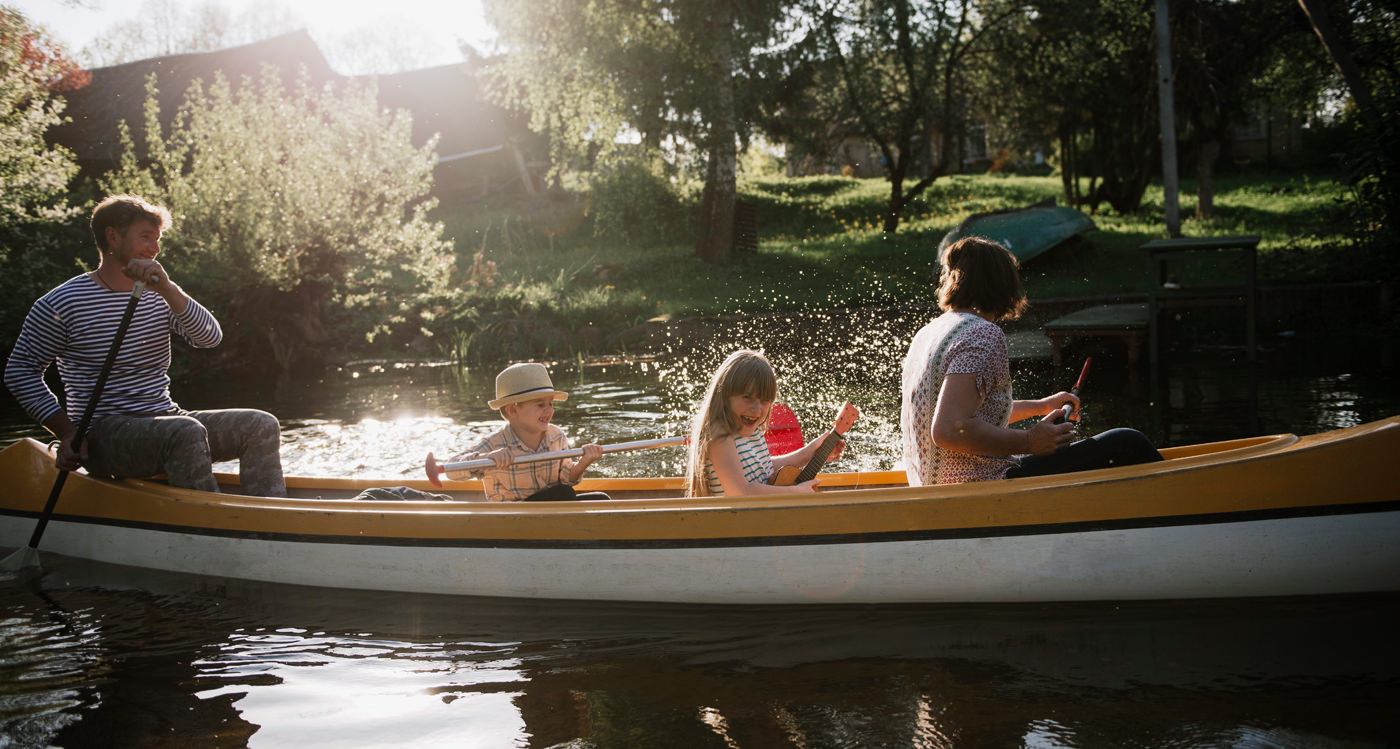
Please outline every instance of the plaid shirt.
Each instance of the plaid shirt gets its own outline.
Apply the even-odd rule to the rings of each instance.
[[[521,463],[515,462],[505,469],[489,468],[466,472],[448,472],[448,479],[459,480],[468,475],[480,477],[488,500],[494,502],[517,501],[550,486],[568,482],[571,462],[565,459]],[[538,449],[529,448],[521,442],[508,423],[498,431],[483,439],[467,451],[453,456],[449,462],[458,462],[482,458],[488,453],[503,447],[508,448],[515,461],[525,455],[569,449],[569,442],[563,431],[551,423]]]

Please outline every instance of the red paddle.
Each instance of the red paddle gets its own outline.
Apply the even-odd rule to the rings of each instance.
[[[1089,369],[1092,358],[1093,357],[1087,357],[1076,382],[1069,392],[1072,394],[1078,396],[1082,384]],[[1062,423],[1073,412],[1073,406],[1068,403],[1061,407],[1061,414],[1055,418],[1055,423]]]
[[[786,404],[776,403],[771,407],[768,429],[765,436],[771,455],[783,455],[802,448],[806,444],[802,434],[801,427],[795,414]]]

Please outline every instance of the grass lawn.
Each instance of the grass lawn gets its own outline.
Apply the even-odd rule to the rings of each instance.
[[[698,261],[687,238],[670,245],[625,248],[591,236],[586,209],[561,208],[559,200],[440,209],[449,233],[458,242],[460,302],[442,321],[446,352],[468,359],[542,354],[603,353],[615,332],[653,317],[825,309],[931,303],[937,246],[943,235],[972,213],[1027,205],[1050,197],[1062,201],[1059,177],[960,175],[941,178],[908,207],[898,232],[887,235],[878,227],[888,194],[887,182],[836,177],[752,179],[740,182],[740,198],[755,204],[760,246],[723,268]],[[1342,207],[1347,188],[1325,175],[1222,176],[1216,183],[1216,218],[1195,220],[1195,182],[1183,179],[1180,198],[1183,236],[1260,234],[1260,283],[1295,283],[1373,279],[1393,268],[1385,258],[1360,259],[1352,252]],[[1097,231],[1029,261],[1022,271],[1029,295],[1034,299],[1141,293],[1146,290],[1146,266],[1138,248],[1149,239],[1165,237],[1161,186],[1150,187],[1140,214],[1094,213]],[[513,351],[494,350],[484,344],[506,332],[533,342]]]

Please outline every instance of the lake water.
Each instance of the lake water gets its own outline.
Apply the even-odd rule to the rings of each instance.
[[[371,594],[262,585],[133,570],[49,557],[43,579],[22,588],[0,588],[0,729],[5,746],[873,747],[1119,747],[1392,747],[1400,736],[1400,651],[1393,636],[1400,600],[1394,597],[1116,605],[757,608],[603,605]]]
[[[0,746],[404,746],[541,747],[1132,746],[1358,747],[1400,744],[1400,647],[1394,634],[1400,603],[1396,596],[1135,604],[745,608],[526,602],[320,590],[135,570],[46,555],[41,577],[0,581]],[[1071,385],[1084,355],[1095,356],[1085,388],[1085,434],[1120,425],[1139,427],[1165,445],[1285,431],[1308,433],[1400,414],[1400,389],[1383,347],[1337,346],[1326,338],[1269,337],[1255,366],[1227,342],[1178,342],[1157,388],[1113,346],[1075,350],[1063,367],[1035,358],[1015,363],[1017,393],[1038,396]],[[651,360],[627,363],[567,362],[553,365],[556,385],[572,393],[555,417],[576,443],[625,441],[681,434],[713,366],[739,342],[768,349],[808,437],[821,431],[846,399],[863,408],[839,469],[886,469],[898,463],[898,366],[909,337],[925,320],[885,315],[879,320],[832,319],[815,338],[810,323],[721,326],[706,346],[677,345]],[[498,416],[488,408],[495,369],[365,362],[310,381],[267,383],[198,380],[179,383],[175,396],[185,407],[258,406],[278,414],[283,424],[287,473],[384,477],[388,484],[421,475],[425,453],[447,454],[496,428]],[[591,475],[676,475],[684,460],[679,448],[605,456]],[[0,440],[39,434],[7,403]]]

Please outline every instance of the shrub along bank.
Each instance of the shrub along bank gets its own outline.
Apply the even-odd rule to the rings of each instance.
[[[628,193],[624,221],[598,207],[609,205],[606,189],[581,197],[560,192],[516,201],[439,207],[437,215],[457,249],[452,302],[438,310],[414,345],[422,353],[445,355],[467,362],[616,353],[630,345],[627,332],[647,319],[932,304],[937,245],[945,233],[973,213],[1023,206],[1062,195],[1059,177],[960,175],[940,179],[907,210],[898,233],[888,234],[878,228],[888,189],[885,181],[833,177],[751,179],[740,183],[740,199],[754,205],[759,237],[757,251],[738,254],[731,266],[711,266],[695,258],[680,215],[693,215],[686,198],[651,182],[654,198]],[[1213,220],[1183,220],[1183,236],[1260,234],[1260,284],[1308,284],[1397,278],[1395,254],[1356,244],[1349,234],[1347,188],[1327,175],[1218,177]],[[1097,230],[1028,262],[1022,273],[1031,299],[1141,294],[1148,278],[1139,246],[1164,235],[1161,188],[1154,186],[1140,214],[1093,214]],[[1181,215],[1194,214],[1193,182],[1182,181]],[[657,221],[642,226],[651,208]]]

